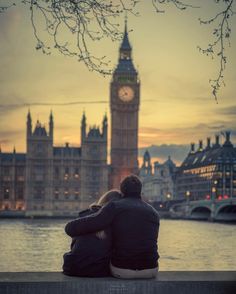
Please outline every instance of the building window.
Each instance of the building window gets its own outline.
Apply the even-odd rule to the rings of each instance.
[[[59,199],[59,190],[56,188],[54,192],[54,197],[55,199]]]
[[[35,173],[35,180],[39,182],[42,181],[43,181],[45,172],[45,170],[43,166],[37,166],[34,171]]]
[[[23,187],[19,187],[17,190],[17,199],[22,200],[24,199],[24,188]]]
[[[77,168],[75,168],[75,172],[74,175],[75,179],[79,179],[79,169]]]
[[[65,189],[64,194],[66,199],[70,198],[69,197],[69,193],[68,189]]]
[[[66,166],[64,175],[64,179],[66,182],[69,178],[69,168],[67,167]]]
[[[37,187],[33,190],[35,190],[34,194],[34,198],[37,199],[43,199],[44,195],[44,189],[40,187]]]
[[[9,176],[10,174],[10,167],[4,167],[3,169],[3,173],[5,176]]]
[[[9,187],[5,187],[3,193],[4,200],[5,199],[9,199],[10,197],[10,188]]]
[[[226,172],[227,171],[231,171],[229,170],[231,169],[229,164],[228,163],[225,167]]]
[[[24,174],[24,167],[21,166],[17,168],[17,175],[18,177],[22,176],[23,178]]]
[[[60,177],[60,172],[59,167],[55,167],[54,172],[54,179],[58,180]]]
[[[79,191],[77,190],[75,190],[74,199],[77,200],[79,199]]]

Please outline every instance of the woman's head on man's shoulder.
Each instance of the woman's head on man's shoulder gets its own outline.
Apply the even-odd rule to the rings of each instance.
[[[133,174],[132,174],[128,176],[127,176],[121,181],[120,186],[120,190],[116,189],[112,189],[108,191],[99,198],[97,202],[92,204],[90,207],[93,206],[103,206],[112,201],[116,201],[122,199],[120,198],[129,197],[134,197],[139,198],[141,197],[142,183],[139,177]]]
[[[113,189],[111,190],[110,190],[104,194],[100,197],[96,204],[100,206],[103,206],[112,201],[120,200],[122,197],[122,196],[121,192],[117,189]]]

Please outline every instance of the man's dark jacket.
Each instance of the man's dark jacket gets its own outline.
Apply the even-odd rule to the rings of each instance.
[[[72,240],[71,247],[71,251],[64,254],[63,273],[67,275],[89,277],[97,277],[110,276],[109,263],[110,263],[112,243],[111,236],[111,228],[107,227],[104,231],[103,236],[105,238],[100,238],[95,234],[88,234],[81,236],[74,235]],[[93,214],[99,211],[102,208],[99,206],[94,206],[91,208],[86,210],[79,213],[79,217],[81,217]]]
[[[112,265],[120,268],[138,270],[153,268],[157,267],[159,255],[157,249],[157,242],[159,227],[159,216],[157,212],[153,207],[146,203],[139,197],[126,197],[121,200],[110,202],[95,214],[77,219],[67,224],[65,230],[68,235],[72,237],[86,234],[101,230],[111,226],[112,232],[112,248],[113,248],[111,260]]]

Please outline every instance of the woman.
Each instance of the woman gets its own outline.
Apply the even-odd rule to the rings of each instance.
[[[109,227],[103,231],[98,232],[94,234],[89,234],[77,237],[72,239],[71,247],[71,251],[64,254],[63,259],[64,257],[63,272],[64,274],[72,276],[91,277],[101,277],[110,275],[109,265],[110,261],[112,241],[111,238],[111,230]],[[93,214],[100,210],[102,206],[103,206],[109,202],[121,199],[121,193],[117,190],[111,190],[106,193],[100,198],[96,204],[91,205],[89,209],[86,210],[79,213],[79,217],[83,217],[88,215]]]

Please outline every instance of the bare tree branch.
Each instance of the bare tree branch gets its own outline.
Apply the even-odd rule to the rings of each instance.
[[[122,35],[119,29],[117,18],[125,12],[138,15],[135,11],[136,5],[141,0],[115,0],[111,1],[97,0],[22,0],[19,2],[29,8],[31,16],[31,20],[34,36],[36,40],[36,49],[41,51],[45,54],[50,54],[53,48],[64,55],[76,58],[78,61],[82,61],[87,66],[89,70],[94,70],[105,75],[111,73],[106,56],[98,57],[97,55],[93,55],[89,45],[91,41],[95,42],[100,40],[105,37],[109,38],[113,41],[120,39]],[[218,102],[217,96],[220,88],[224,84],[224,74],[227,59],[225,50],[227,45],[230,46],[231,28],[230,21],[235,12],[232,10],[236,0],[211,0],[222,9],[217,14],[206,20],[199,19],[201,25],[213,25],[213,33],[214,40],[208,44],[207,48],[198,47],[200,52],[209,56],[219,59],[218,73],[216,78],[209,80],[214,98]],[[156,12],[161,13],[166,11],[162,8],[168,5],[173,5],[180,10],[185,10],[189,8],[201,8],[189,3],[185,0],[150,0]],[[17,4],[13,2],[5,6],[0,6],[0,13]],[[65,37],[66,31],[75,36],[75,38]],[[44,35],[45,30],[50,38],[48,40]],[[40,16],[44,23],[43,27],[39,20]]]
[[[221,85],[225,85],[224,78],[224,71],[226,67],[227,58],[225,53],[226,43],[230,46],[231,29],[230,22],[231,17],[236,13],[233,10],[233,5],[236,1],[236,0],[213,0],[216,5],[219,4],[224,7],[221,11],[209,19],[203,20],[199,17],[200,24],[207,25],[214,24],[213,32],[214,40],[208,44],[207,48],[203,49],[202,47],[198,46],[199,51],[204,54],[213,58],[218,58],[219,60],[218,73],[216,79],[210,79],[209,81],[212,89],[212,93],[215,99],[216,103],[218,103],[217,95]],[[184,10],[190,8],[201,8],[190,4],[188,4],[182,1],[174,0],[151,0],[156,12],[161,13],[166,11],[160,9],[160,4],[174,4],[177,9]]]
[[[2,13],[6,11],[8,9],[13,6],[17,6],[16,5],[15,3],[11,3],[10,5],[4,6],[0,6],[0,13]]]
[[[50,54],[53,48],[57,50],[64,55],[76,58],[78,61],[82,61],[87,66],[89,70],[94,70],[102,74],[110,74],[111,70],[109,66],[110,61],[104,56],[100,57],[93,55],[89,45],[91,41],[95,42],[100,40],[105,37],[109,38],[113,41],[120,39],[122,35],[119,29],[118,17],[125,12],[135,14],[134,9],[138,1],[134,0],[125,1],[119,0],[115,1],[91,0],[22,0],[21,3],[29,8],[31,21],[33,29],[34,36],[36,40],[36,49],[41,51],[45,54]],[[63,40],[63,38],[68,32],[76,37],[74,38],[68,38]],[[16,4],[12,3],[11,5],[1,8],[0,13]],[[45,29],[50,39],[44,36]],[[42,28],[42,22],[40,23],[39,19],[43,19],[44,23]]]
[[[218,74],[216,78],[209,81],[211,85],[212,89],[212,93],[217,103],[218,101],[217,95],[221,85],[225,85],[224,78],[224,72],[226,67],[227,59],[225,51],[228,42],[228,46],[230,46],[231,29],[230,24],[230,19],[235,13],[233,10],[233,5],[235,2],[235,0],[214,0],[216,4],[224,4],[225,8],[214,16],[206,20],[199,19],[200,24],[208,25],[212,24],[215,26],[212,33],[214,38],[214,41],[208,44],[208,47],[204,49],[199,46],[198,45],[198,49],[204,54],[213,58],[217,57],[219,60],[219,65]]]
[[[197,6],[195,6],[191,4],[188,4],[182,1],[178,0],[152,0],[152,4],[155,9],[157,13],[163,13],[166,11],[162,9],[161,10],[160,7],[162,4],[173,4],[177,9],[184,10],[188,8],[200,8]]]

